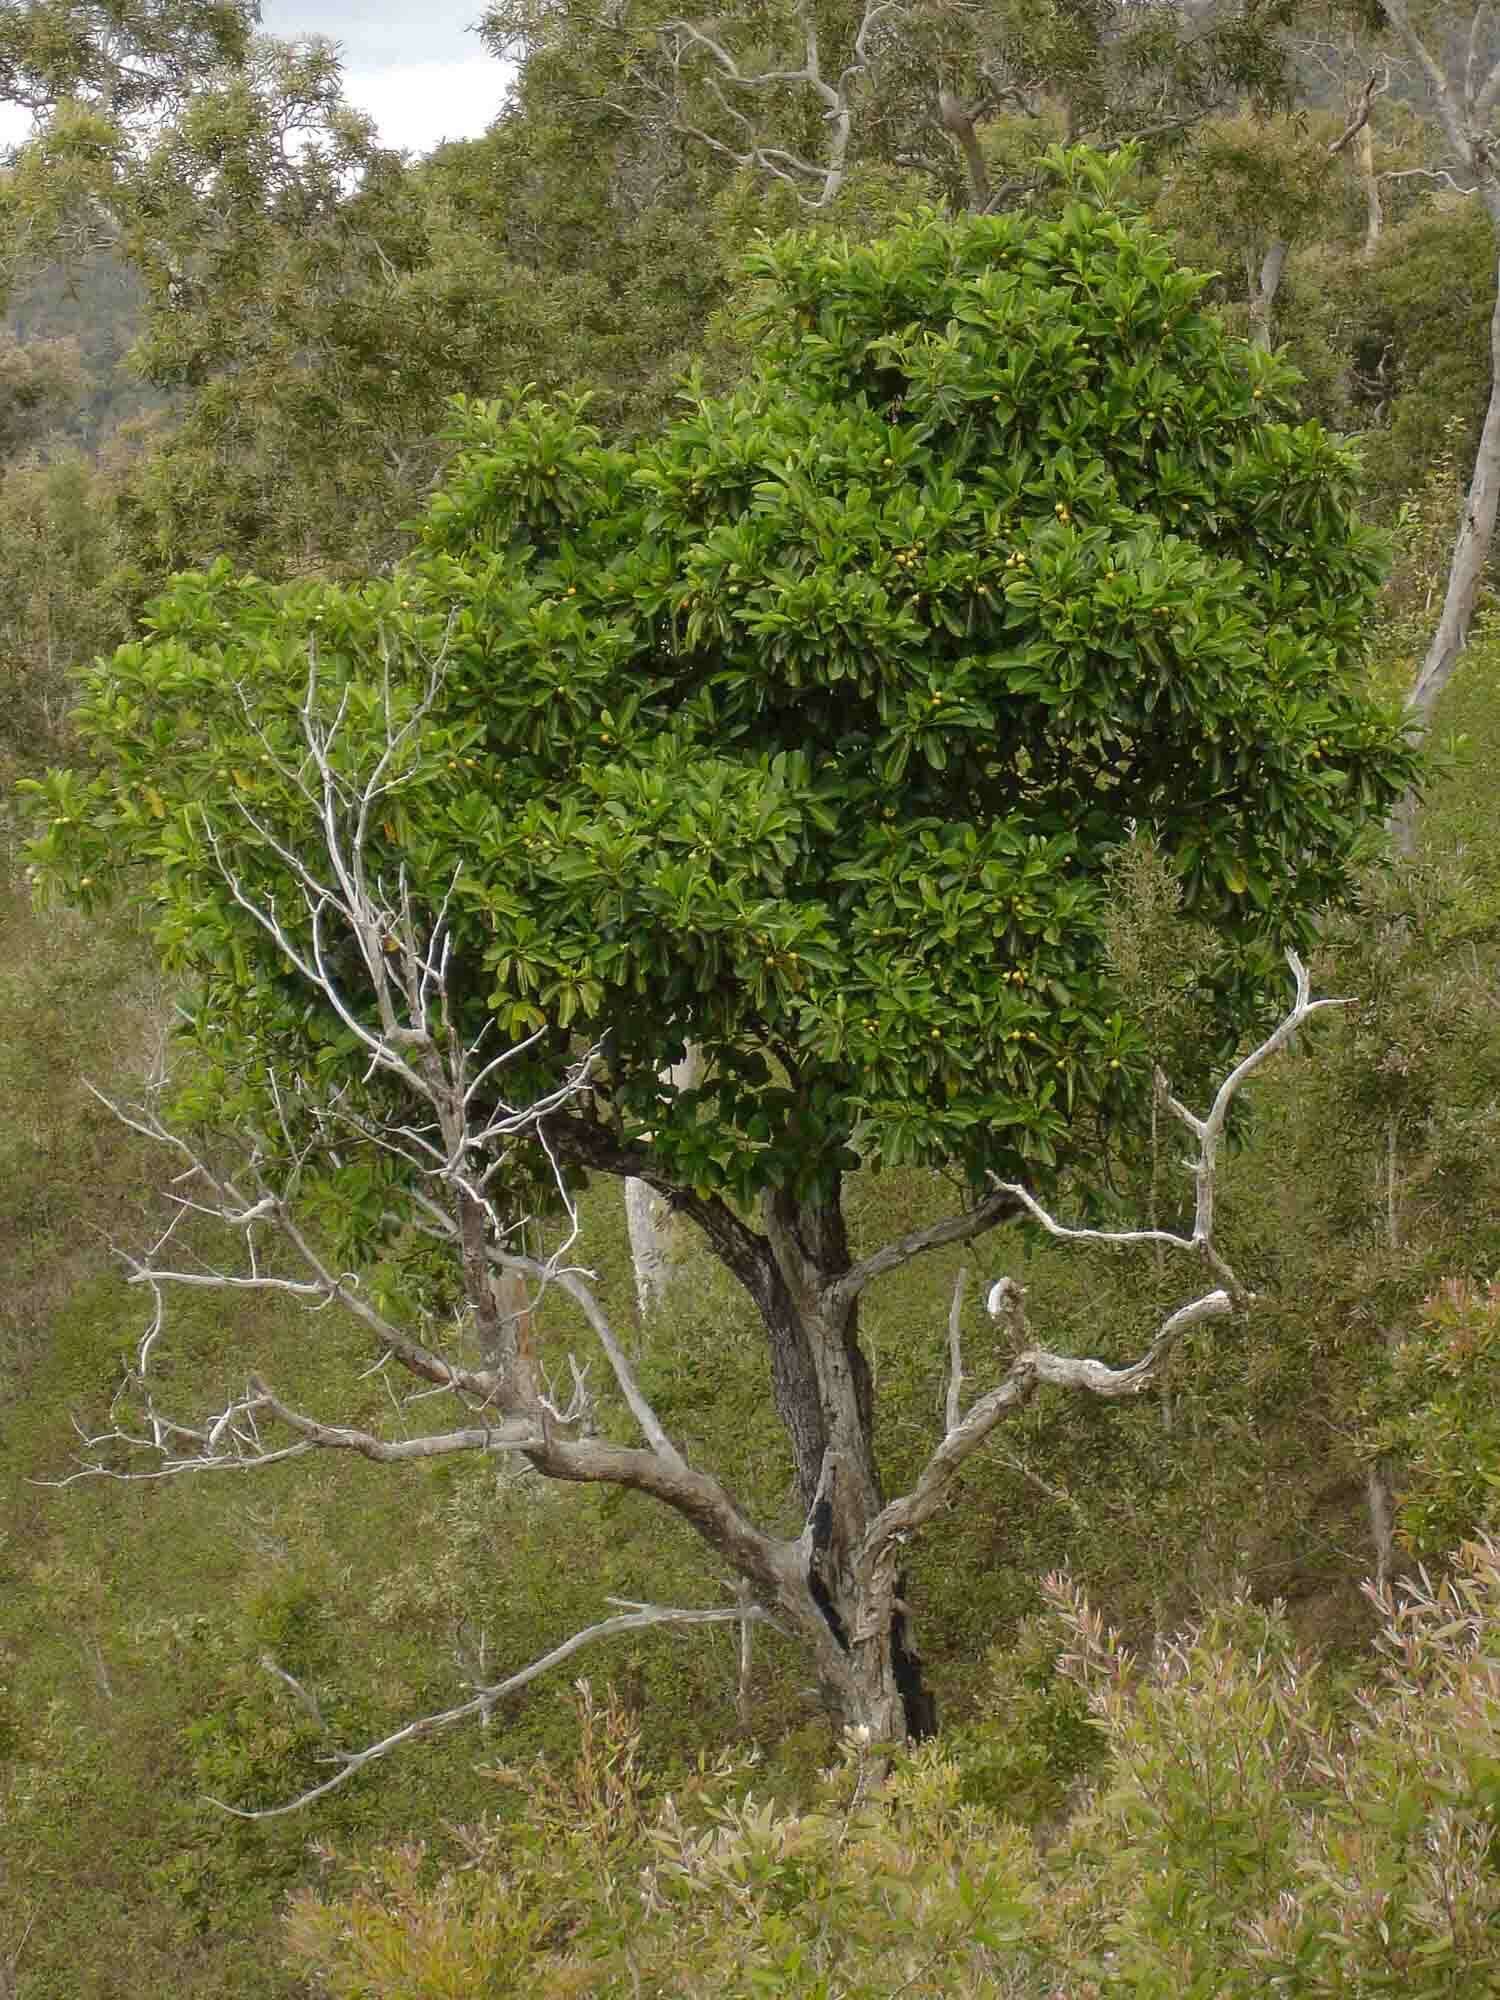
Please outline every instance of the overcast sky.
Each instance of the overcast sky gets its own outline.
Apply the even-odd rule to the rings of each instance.
[[[497,113],[510,70],[490,57],[470,27],[482,10],[483,0],[347,0],[262,0],[262,31],[284,39],[307,34],[322,34],[342,45],[347,97],[375,117],[385,144],[423,154],[445,139],[479,135]],[[0,104],[0,145],[20,142],[29,130],[29,117],[16,107]]]
[[[484,0],[262,0],[262,30],[282,38],[305,34],[324,34],[343,46],[347,97],[374,116],[386,144],[424,153],[444,139],[478,135],[495,115],[504,92],[508,70],[488,55],[472,30]]]

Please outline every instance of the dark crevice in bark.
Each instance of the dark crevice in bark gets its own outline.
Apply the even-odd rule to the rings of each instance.
[[[791,1444],[799,1497],[804,1509],[811,1509],[817,1497],[829,1441],[815,1367],[805,1329],[787,1286],[778,1273],[773,1273],[763,1295],[756,1298],[768,1336],[773,1397],[778,1415]]]
[[[924,1741],[938,1733],[937,1699],[924,1684],[922,1659],[908,1643],[908,1627],[905,1611],[897,1609],[892,1616],[891,1637],[893,1677],[902,1702],[907,1738],[912,1741]],[[905,1577],[897,1579],[897,1599],[905,1599]]]
[[[825,1495],[814,1504],[809,1523],[811,1547],[807,1573],[807,1581],[809,1592],[833,1635],[841,1651],[849,1652],[848,1630],[823,1574],[823,1563],[831,1547],[833,1526],[833,1510],[831,1500]]]
[[[802,1578],[809,1598],[847,1669],[828,1664],[826,1674],[848,1719],[845,1670],[870,1683],[861,1698],[884,1732],[903,1725],[907,1738],[918,1741],[936,1732],[936,1707],[914,1646],[899,1583],[889,1609],[868,1605],[855,1574],[855,1556],[883,1500],[874,1446],[875,1399],[872,1371],[859,1338],[858,1287],[840,1288],[853,1267],[838,1178],[818,1199],[800,1200],[785,1190],[769,1190],[763,1201],[764,1234],[715,1197],[701,1197],[667,1179],[647,1148],[631,1146],[588,1118],[549,1119],[548,1132],[559,1158],[588,1170],[642,1180],[700,1228],[710,1248],[752,1298],[765,1330],[774,1403],[789,1441],[806,1524]],[[741,1537],[691,1479],[674,1481],[669,1503],[726,1554]],[[743,1573],[754,1574],[763,1593],[768,1581],[763,1550],[758,1574],[742,1546],[734,1551]],[[650,1487],[654,1480],[642,1464],[633,1483]],[[873,1613],[875,1638],[856,1640]],[[892,1694],[899,1698],[901,1723],[895,1722]]]

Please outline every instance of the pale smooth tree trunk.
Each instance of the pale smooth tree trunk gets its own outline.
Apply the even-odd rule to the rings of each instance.
[[[1357,136],[1357,172],[1364,196],[1366,213],[1365,235],[1361,254],[1365,262],[1372,261],[1377,251],[1383,226],[1383,207],[1378,176],[1375,166],[1372,134],[1367,122]]]
[[[1273,339],[1273,308],[1283,275],[1288,249],[1287,241],[1278,238],[1271,242],[1260,261],[1259,268],[1255,268],[1253,257],[1248,259],[1250,330],[1251,343],[1259,351],[1270,352]]]
[[[672,1280],[677,1229],[667,1202],[642,1180],[630,1178],[625,1181],[624,1198],[638,1309],[643,1326],[649,1323],[660,1310]],[[676,1091],[696,1088],[702,1077],[703,1065],[701,1050],[690,1046],[682,1062],[664,1069],[661,1079]]]
[[[1500,489],[1500,260],[1497,256],[1495,294],[1490,323],[1491,386],[1489,400],[1454,549],[1439,623],[1409,698],[1409,708],[1422,733],[1429,728],[1436,704],[1451,678],[1466,643],[1485,566],[1494,535]],[[1500,185],[1485,189],[1486,204],[1500,248]]]
[[[1491,377],[1490,396],[1454,548],[1440,620],[1408,699],[1413,736],[1424,736],[1466,644],[1495,528],[1500,486],[1500,166],[1489,131],[1500,99],[1500,61],[1486,68],[1480,57],[1491,10],[1482,4],[1472,11],[1466,58],[1445,68],[1414,26],[1406,0],[1381,0],[1383,13],[1427,83],[1433,111],[1457,168],[1472,181],[1489,217],[1496,244],[1496,273],[1489,334]],[[1415,800],[1408,797],[1394,818],[1400,847],[1409,852],[1414,840]]]

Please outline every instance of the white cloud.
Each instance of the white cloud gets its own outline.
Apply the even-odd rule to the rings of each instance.
[[[479,136],[499,113],[514,71],[512,66],[478,55],[469,59],[402,63],[368,69],[347,69],[344,79],[346,99],[375,118],[384,145],[423,155],[444,140]],[[0,148],[20,144],[31,132],[31,116],[21,107],[0,103]]]
[[[485,56],[458,61],[409,62],[362,70],[351,66],[344,74],[345,95],[352,104],[368,112],[375,120],[385,145],[424,154],[445,139],[478,136],[499,113],[512,72],[510,68]]]

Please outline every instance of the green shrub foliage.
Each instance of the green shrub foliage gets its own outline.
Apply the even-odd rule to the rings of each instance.
[[[459,1852],[447,1866],[412,1846],[375,1859],[345,1887],[300,1896],[289,1929],[294,1964],[344,2000],[408,2000],[506,1993],[691,1996],[973,1996],[973,2000],[1227,2000],[1275,1992],[1304,2000],[1383,1994],[1473,2000],[1492,1993],[1500,1938],[1500,1871],[1495,1866],[1500,1787],[1500,1550],[1471,1544],[1450,1581],[1385,1605],[1384,1666],[1371,1686],[1343,1698],[1297,1652],[1280,1609],[1235,1599],[1157,1651],[1149,1666],[1132,1657],[1070,1585],[1053,1583],[1069,1675],[1084,1694],[1106,1763],[1094,1793],[1044,1852],[1015,1820],[965,1802],[967,1755],[990,1768],[1017,1724],[1006,1704],[993,1708],[960,1755],[917,1750],[887,1779],[854,1733],[811,1809],[788,1813],[745,1793],[755,1774],[723,1763],[666,1792],[642,1773],[628,1716],[583,1694],[582,1751],[571,1773],[499,1771],[520,1809],[458,1832]]]

